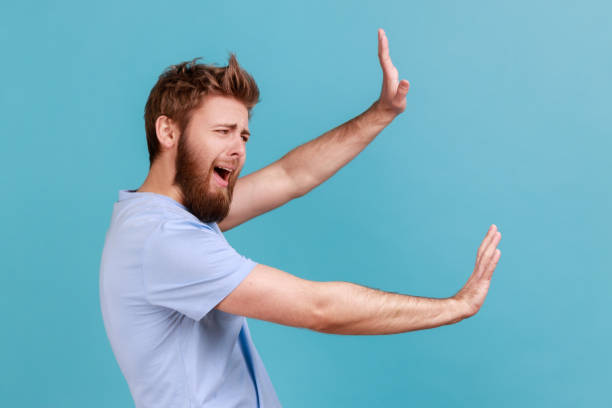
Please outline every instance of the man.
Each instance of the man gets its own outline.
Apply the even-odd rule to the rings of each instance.
[[[246,146],[250,136],[248,126],[251,108],[258,102],[259,92],[253,78],[240,67],[232,53],[227,68],[191,63],[176,64],[162,74],[150,94],[144,111],[151,170],[139,190],[119,190],[102,256],[100,274],[100,300],[105,327],[114,353],[127,382],[137,407],[280,407],[278,398],[250,336],[246,317],[334,334],[387,334],[426,329],[457,322],[478,312],[485,298],[501,252],[496,248],[502,236],[493,224],[479,247],[474,271],[464,287],[451,298],[435,299],[379,291],[348,282],[319,282],[304,280],[273,267],[260,264],[237,253],[224,238],[222,232],[309,192],[356,156],[387,125],[405,109],[409,82],[398,80],[398,72],[391,62],[385,32],[378,30],[378,54],[384,77],[379,99],[361,115],[286,154],[281,160],[239,179],[246,157]]]

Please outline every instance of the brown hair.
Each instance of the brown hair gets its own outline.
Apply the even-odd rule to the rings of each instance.
[[[178,124],[181,135],[187,126],[193,112],[201,103],[206,94],[220,94],[234,97],[244,103],[251,119],[251,110],[259,101],[259,90],[252,76],[240,67],[234,54],[230,53],[228,65],[224,67],[195,63],[200,57],[171,66],[165,69],[152,89],[145,106],[144,117],[150,165],[152,165],[160,150],[159,143],[156,133],[155,123],[157,118],[162,115],[166,115]]]

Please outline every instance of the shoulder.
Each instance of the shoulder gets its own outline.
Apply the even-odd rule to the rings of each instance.
[[[217,231],[211,226],[194,219],[184,218],[175,218],[168,218],[159,223],[158,232],[160,234],[174,234],[185,233],[187,234],[192,233],[194,234],[203,233],[207,234],[212,233],[217,234]]]
[[[178,257],[187,257],[207,251],[214,251],[227,245],[224,237],[211,226],[198,221],[182,218],[171,218],[162,221],[151,231],[144,248],[145,256],[149,261],[165,257],[175,258]]]

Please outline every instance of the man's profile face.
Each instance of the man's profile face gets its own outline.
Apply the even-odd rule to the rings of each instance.
[[[176,158],[176,172],[174,183],[181,190],[184,206],[202,222],[218,222],[228,215],[234,187],[246,158],[246,141],[249,137],[248,128],[248,112],[246,106],[235,98],[217,95],[206,95],[200,107],[195,110],[184,132],[179,139]],[[230,169],[229,173],[220,168]]]

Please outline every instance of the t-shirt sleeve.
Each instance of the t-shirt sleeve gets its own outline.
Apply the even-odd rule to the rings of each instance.
[[[201,319],[239,285],[239,284],[258,263],[237,253],[218,232],[206,225],[188,221],[171,220],[161,223],[148,239],[143,252],[143,279],[145,295],[150,303],[175,310],[197,321]]]

